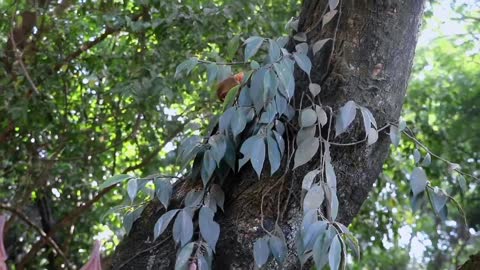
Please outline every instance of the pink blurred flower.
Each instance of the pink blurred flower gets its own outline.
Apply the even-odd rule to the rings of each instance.
[[[102,270],[101,264],[100,251],[101,244],[99,240],[94,241],[94,245],[93,250],[92,249],[90,260],[79,270]],[[0,270],[2,270],[1,267]]]
[[[7,266],[5,262],[7,260],[8,256],[5,250],[3,236],[4,238],[4,228],[6,221],[6,217],[5,215],[1,215],[0,218],[0,270],[7,270]]]

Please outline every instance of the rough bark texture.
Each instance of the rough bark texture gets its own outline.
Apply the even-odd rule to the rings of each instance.
[[[323,104],[331,107],[335,110],[350,100],[370,109],[374,115],[379,127],[399,119],[412,63],[423,7],[423,1],[401,0],[396,1],[350,0],[343,1],[340,18],[338,14],[322,31],[320,21],[328,1],[306,1],[300,15],[299,31],[308,31],[308,39],[311,44],[320,39],[335,37],[334,52],[330,61],[332,42],[313,58],[312,80],[322,85],[321,99]],[[216,249],[215,269],[253,269],[252,243],[258,237],[263,235],[260,225],[260,209],[262,193],[269,192],[264,201],[263,211],[265,228],[271,229],[279,212],[281,216],[281,228],[285,234],[290,249],[286,269],[300,269],[293,250],[293,240],[301,219],[299,187],[305,173],[312,169],[308,164],[292,172],[282,181],[275,177],[264,176],[260,181],[248,170],[231,177],[230,184],[226,187],[227,201],[225,214],[218,214],[217,219],[221,227],[220,239]],[[331,146],[332,158],[337,176],[340,205],[338,221],[348,225],[358,212],[382,169],[382,165],[388,154],[390,139],[384,130],[379,136],[379,142],[367,147],[364,143],[353,146]],[[176,251],[172,238],[166,235],[155,242],[151,242],[154,223],[163,212],[158,203],[152,203],[146,209],[130,233],[117,248],[113,261],[113,269],[173,269]],[[335,142],[348,142],[362,140],[364,135],[361,121],[358,117],[346,135],[334,139]],[[308,89],[308,83],[302,72],[297,72],[297,92]],[[176,204],[184,193],[179,191]],[[274,269],[278,268],[273,262],[268,268]],[[180,191],[185,187],[177,187]],[[283,213],[283,205],[287,206]]]

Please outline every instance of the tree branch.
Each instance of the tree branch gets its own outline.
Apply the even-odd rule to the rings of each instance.
[[[70,269],[72,268],[72,264],[65,255],[61,249],[52,238],[48,235],[39,227],[32,222],[27,216],[17,209],[8,205],[0,203],[0,209],[3,209],[15,215],[21,219],[29,226],[39,233],[43,240],[42,242],[47,242],[64,260],[68,268]]]

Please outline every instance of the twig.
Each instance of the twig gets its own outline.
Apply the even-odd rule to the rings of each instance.
[[[199,64],[200,63],[209,64],[213,64],[211,63],[218,65],[248,65],[252,62],[249,61],[245,62],[217,62],[205,60],[202,60],[198,59]]]
[[[10,212],[15,215],[21,219],[29,226],[39,233],[42,238],[43,239],[63,258],[68,268],[72,269],[72,264],[65,255],[61,249],[53,239],[48,235],[39,227],[32,222],[27,216],[17,209],[13,207],[3,204],[0,203],[0,209],[3,209]]]
[[[455,163],[450,161],[434,153],[426,146],[417,139],[412,135],[407,132],[408,131],[403,130],[402,132],[408,137],[421,147],[428,153],[432,156],[450,165],[453,165],[457,163]],[[480,181],[480,178],[477,177],[472,174],[467,173],[459,169],[452,169],[455,171],[460,174],[471,177],[477,181]],[[392,123],[390,124],[398,127],[398,125]]]
[[[136,253],[125,261],[120,264],[118,268],[119,269],[123,268],[125,266],[129,263],[134,259],[140,255],[153,249],[161,245],[171,238],[170,234],[169,236],[158,243],[157,243],[152,246],[140,251]]]
[[[23,52],[19,51],[16,45],[16,41],[14,39],[13,31],[10,32],[10,37],[12,45],[15,55],[15,57],[19,63],[22,70],[24,74],[31,86],[36,95],[40,94],[30,75],[23,62],[22,56],[23,58]]]

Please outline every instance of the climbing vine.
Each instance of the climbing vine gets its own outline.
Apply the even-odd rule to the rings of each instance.
[[[458,205],[446,192],[429,184],[424,168],[429,166],[432,156],[438,157],[416,139],[404,121],[378,126],[373,113],[366,107],[351,99],[337,110],[322,104],[320,83],[311,80],[312,57],[322,50],[326,50],[330,41],[334,50],[335,36],[309,43],[305,32],[297,32],[298,20],[292,20],[286,25],[296,33],[292,37],[268,38],[253,35],[244,41],[243,61],[234,63],[219,63],[194,57],[190,58],[178,65],[175,76],[179,78],[188,75],[196,67],[204,68],[210,83],[224,78],[232,74],[232,66],[239,65],[250,67],[240,84],[229,91],[224,101],[223,110],[213,131],[207,137],[193,136],[183,141],[179,149],[179,163],[183,169],[191,164],[189,180],[201,182],[196,188],[188,191],[182,203],[183,208],[169,209],[170,200],[173,194],[173,177],[158,175],[145,178],[138,178],[128,175],[114,176],[102,184],[101,189],[125,181],[130,202],[147,197],[158,199],[166,211],[155,223],[153,234],[155,240],[164,233],[169,224],[173,223],[172,236],[179,249],[175,269],[186,269],[193,264],[200,269],[211,269],[221,229],[215,218],[217,211],[224,211],[225,197],[223,187],[228,176],[238,172],[249,162],[259,179],[267,175],[278,178],[278,182],[283,182],[288,172],[308,164],[312,169],[306,173],[301,184],[302,190],[301,206],[303,218],[295,239],[296,253],[302,266],[312,259],[317,269],[322,269],[328,264],[331,269],[343,269],[347,262],[347,250],[351,250],[356,257],[360,257],[360,248],[356,239],[346,226],[337,221],[339,206],[337,194],[337,179],[331,156],[331,146],[371,145],[377,142],[380,132],[388,133],[393,144],[398,146],[402,132],[415,141],[418,147],[413,154],[416,166],[409,178],[412,194],[412,203],[414,210],[427,197],[435,212],[444,219],[447,215],[447,202],[451,201]],[[265,229],[263,222],[263,195],[260,210],[260,226],[265,234],[253,243],[253,258],[257,267],[262,268],[272,257],[280,267],[284,263],[288,254],[287,242],[277,220],[273,230]],[[363,123],[364,139],[348,143],[333,143],[332,139],[350,131],[359,111]],[[330,1],[320,23],[322,28],[336,18],[338,23],[341,13],[339,1]],[[143,203],[134,210],[129,212],[123,219],[127,233],[143,209]],[[309,84],[307,89],[300,89],[295,83],[294,72],[296,68],[308,77]],[[464,189],[466,185],[464,175],[457,164],[446,161],[457,175],[459,184]],[[421,155],[420,149],[424,149],[425,155]],[[279,208],[277,216],[281,215]]]

